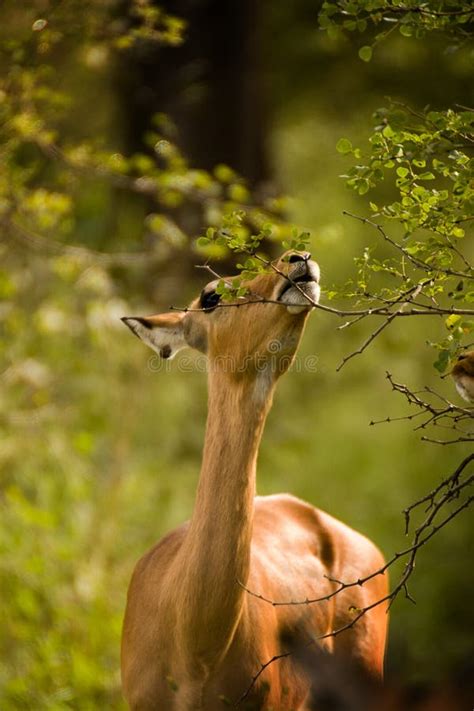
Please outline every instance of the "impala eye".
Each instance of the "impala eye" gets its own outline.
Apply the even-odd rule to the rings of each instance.
[[[215,309],[221,298],[219,294],[214,290],[207,292],[203,291],[200,298],[200,302],[201,308],[205,309],[206,311],[210,311]]]

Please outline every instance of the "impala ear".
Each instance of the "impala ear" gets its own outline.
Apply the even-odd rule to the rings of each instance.
[[[183,331],[183,325],[184,313],[166,313],[147,317],[122,317],[122,321],[130,328],[132,332],[160,355],[163,359],[171,359],[178,351],[187,346]]]

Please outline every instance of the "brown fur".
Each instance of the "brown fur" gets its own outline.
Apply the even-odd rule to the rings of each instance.
[[[211,313],[193,312],[165,315],[148,320],[157,331],[151,347],[162,350],[169,332],[172,352],[187,343],[209,354],[209,406],[203,460],[192,520],[164,537],[137,565],[129,590],[122,645],[122,672],[124,693],[133,711],[214,711],[236,701],[247,689],[261,664],[285,650],[289,638],[299,644],[346,624],[351,618],[350,606],[360,608],[385,596],[388,586],[384,575],[335,596],[332,600],[310,605],[275,607],[247,594],[237,581],[273,600],[303,599],[325,595],[335,587],[326,577],[348,581],[361,578],[384,564],[380,552],[368,539],[314,507],[287,494],[255,498],[256,459],[259,445],[277,378],[288,368],[299,344],[309,308],[296,315],[280,304],[248,304],[243,300],[240,308],[217,308]],[[304,710],[310,687],[307,673],[290,657],[270,665],[260,677],[241,708],[279,711]],[[340,651],[373,675],[382,675],[387,617],[383,604],[366,615],[354,628],[322,643],[328,651]],[[249,284],[252,293],[276,300],[286,280],[276,273],[261,275]],[[292,266],[281,260],[277,269],[288,270]],[[148,328],[137,333],[148,342]],[[197,299],[190,308],[200,306]]]
[[[451,372],[453,378],[456,384],[457,390],[466,401],[473,403],[474,401],[474,351],[466,351],[460,355]]]

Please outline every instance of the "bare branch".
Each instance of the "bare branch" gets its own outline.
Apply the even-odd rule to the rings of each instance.
[[[363,353],[364,351],[381,332],[404,310],[411,300],[417,297],[423,288],[423,284],[419,284],[407,293],[413,292],[409,296],[403,295],[406,298],[396,311],[392,312],[387,318],[366,340],[359,348],[343,358],[343,359],[336,369],[336,371],[341,370],[345,363],[355,356]]]
[[[405,309],[406,305],[413,302],[414,294],[411,299],[406,299],[403,304],[403,309],[398,308],[395,312],[389,310],[395,305],[400,304],[401,299],[413,291],[418,289],[419,285],[413,287],[392,300],[388,300],[383,306],[357,310],[341,310],[314,301],[302,290],[300,285],[285,274],[269,261],[257,255],[253,255],[290,283],[303,294],[311,307],[341,317],[355,317],[353,321],[347,322],[338,328],[343,329],[359,320],[371,316],[377,316],[392,319],[403,316],[429,316],[462,315],[474,316],[474,309],[447,308],[430,306],[419,308]],[[240,302],[219,302],[215,308],[234,308],[250,303],[269,303],[278,305],[285,308],[291,304],[262,297],[257,294],[249,294],[255,298],[241,297]],[[216,278],[224,280],[225,278],[207,264],[195,265],[198,269],[205,269]],[[169,309],[182,312],[199,312],[205,310],[201,308],[178,307],[173,305]]]
[[[454,444],[460,442],[474,442],[474,431],[464,429],[458,426],[462,422],[472,423],[474,416],[474,409],[469,407],[461,407],[452,403],[444,397],[428,387],[416,392],[411,390],[405,385],[395,382],[391,374],[387,372],[386,376],[390,383],[393,391],[401,393],[406,399],[409,405],[417,407],[417,412],[396,419],[412,419],[422,417],[423,419],[415,428],[415,430],[425,430],[429,426],[444,428],[461,433],[460,437],[448,440],[442,440],[432,439],[426,436],[421,437],[423,441],[429,441],[439,444]],[[424,395],[435,397],[442,402],[442,406],[434,404]],[[372,421],[371,425],[391,422],[395,418],[387,418],[378,422]]]
[[[450,440],[441,440],[430,438],[422,435],[421,440],[423,441],[436,444],[443,445],[455,444],[465,442],[470,442],[474,441],[474,437],[460,437]]]
[[[416,508],[429,501],[428,511],[434,504],[435,498],[437,495],[443,488],[450,487],[457,484],[461,475],[470,462],[474,460],[474,453],[472,453],[462,461],[453,474],[441,481],[440,484],[426,495],[413,503],[403,510],[403,513],[405,517],[406,525],[405,534],[408,534],[411,512]]]

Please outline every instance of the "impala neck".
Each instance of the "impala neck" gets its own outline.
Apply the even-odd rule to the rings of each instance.
[[[253,380],[236,383],[228,373],[212,372],[209,379],[209,405],[202,465],[194,510],[182,552],[182,588],[185,599],[182,627],[188,634],[187,643],[198,657],[209,663],[217,661],[227,650],[241,615],[245,592],[236,581],[247,582],[249,572],[254,500],[256,483],[256,459],[266,417],[271,404],[272,384],[262,388]]]

